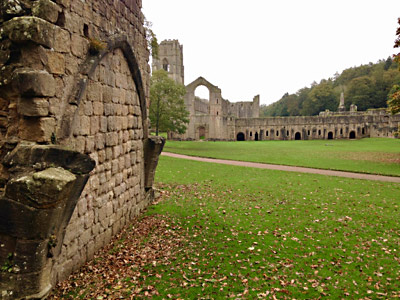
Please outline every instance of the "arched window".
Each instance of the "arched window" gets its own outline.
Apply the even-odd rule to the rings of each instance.
[[[163,60],[163,69],[168,72],[170,71],[170,68],[168,60],[165,58]]]

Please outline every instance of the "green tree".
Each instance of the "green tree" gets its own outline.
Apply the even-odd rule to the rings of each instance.
[[[333,86],[332,81],[328,80],[322,80],[321,83],[313,87],[309,95],[308,99],[305,100],[303,104],[303,112],[309,115],[316,115],[323,110],[328,109],[332,111],[336,110],[338,105],[339,97],[335,93]]]
[[[156,135],[158,135],[159,131],[168,132],[176,132],[182,134],[186,131],[186,125],[189,121],[188,119],[189,113],[186,108],[183,98],[186,92],[185,87],[182,85],[177,83],[172,79],[168,77],[168,73],[162,69],[153,72],[151,79],[150,94],[150,101],[149,116],[151,124],[156,130]]]
[[[152,27],[152,23],[145,18],[144,21],[144,26],[146,37],[147,42],[147,46],[149,50],[151,55],[154,59],[158,59],[159,50],[159,46],[157,38],[155,33],[153,32]]]
[[[393,114],[400,113],[400,86],[395,84],[389,93],[388,102],[387,101],[388,106],[388,110]],[[394,48],[400,48],[400,27],[399,25],[396,32],[397,38],[395,42]],[[400,53],[394,55],[394,61],[400,64]],[[397,134],[398,137],[400,134],[400,125]],[[400,25],[400,17],[398,20],[398,24]]]
[[[388,107],[390,108],[387,110],[393,114],[400,113],[400,86],[398,85],[394,85],[389,94]]]
[[[372,107],[373,99],[374,99],[375,83],[374,78],[367,76],[358,77],[353,79],[349,82],[347,91],[345,96],[346,106],[347,108],[352,104],[357,104],[358,110],[363,111],[367,109]]]

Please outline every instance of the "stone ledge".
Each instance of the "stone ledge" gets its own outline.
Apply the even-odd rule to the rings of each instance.
[[[3,23],[3,27],[2,29],[3,35],[7,36],[10,40],[16,43],[34,42],[34,43],[42,45],[48,48],[57,48],[57,44],[59,41],[63,31],[61,28],[47,21],[37,17],[31,16],[24,16],[20,17],[16,17],[8,21]]]
[[[20,69],[14,73],[13,80],[14,86],[16,90],[24,96],[43,97],[51,97],[55,95],[56,90],[55,86],[55,81],[53,76],[47,72],[42,70]]]

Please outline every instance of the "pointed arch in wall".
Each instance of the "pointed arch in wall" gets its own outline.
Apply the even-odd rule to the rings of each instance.
[[[122,51],[127,63],[139,98],[142,120],[143,136],[148,137],[147,110],[147,106],[141,71],[140,70],[139,65],[132,47],[128,41],[127,36],[123,35],[116,35],[107,40],[107,47],[102,51],[96,55],[89,55],[84,63],[80,66],[80,70],[78,74],[76,74],[76,81],[73,90],[73,96],[69,101],[69,106],[62,117],[57,136],[60,142],[64,141],[70,137],[72,133],[72,127],[74,123],[74,119],[86,90],[89,79],[93,79],[96,70],[102,60],[116,49],[120,49]]]

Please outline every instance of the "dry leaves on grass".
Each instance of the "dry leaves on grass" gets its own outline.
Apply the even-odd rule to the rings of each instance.
[[[153,286],[145,286],[145,279],[150,276],[160,277],[160,274],[153,274],[155,265],[167,265],[175,259],[175,255],[184,241],[184,236],[180,234],[180,227],[164,216],[145,216],[134,221],[130,226],[115,237],[112,243],[95,255],[94,259],[86,264],[76,273],[72,275],[66,280],[58,284],[49,299],[132,299],[157,295],[159,291]]]

